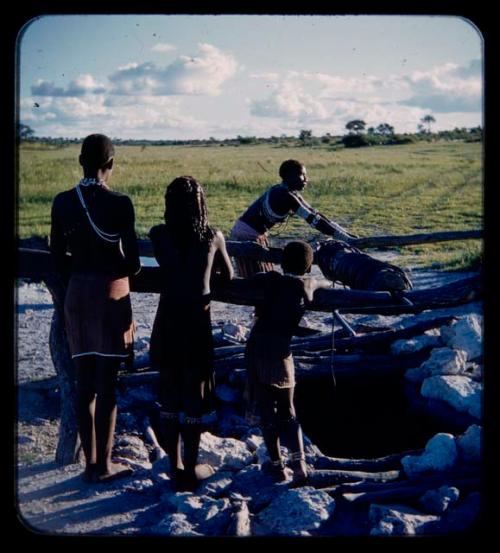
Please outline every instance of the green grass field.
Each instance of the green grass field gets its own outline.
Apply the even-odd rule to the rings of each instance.
[[[455,141],[352,149],[281,148],[264,145],[232,147],[148,146],[117,146],[111,187],[130,196],[136,208],[136,226],[139,236],[145,237],[150,227],[162,221],[164,192],[167,184],[176,176],[190,174],[204,185],[207,194],[210,222],[227,234],[236,218],[266,187],[279,181],[277,173],[281,162],[290,158],[299,159],[306,165],[310,183],[303,195],[314,207],[360,236],[419,233],[438,231],[481,229],[483,224],[482,144]],[[50,210],[53,197],[59,192],[75,185],[81,177],[81,169],[78,163],[79,145],[74,145],[57,149],[27,144],[20,147],[19,158],[18,211],[18,233],[21,238],[49,235],[50,229]],[[417,266],[432,265],[458,269],[466,267],[480,255],[481,241],[473,240],[401,248],[402,264]],[[292,218],[286,225],[272,230],[271,242],[294,237],[317,241],[321,236],[298,218]]]

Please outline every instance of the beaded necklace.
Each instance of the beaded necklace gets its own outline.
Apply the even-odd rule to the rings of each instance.
[[[119,233],[107,233],[101,230],[93,221],[91,217],[84,199],[79,186],[101,186],[106,183],[104,181],[93,178],[83,178],[75,187],[78,197],[83,208],[86,214],[91,226],[98,236],[104,240],[110,242],[115,243],[119,242],[120,238]]]

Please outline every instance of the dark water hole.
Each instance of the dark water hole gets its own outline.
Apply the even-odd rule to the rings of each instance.
[[[457,432],[457,425],[452,422],[437,418],[409,401],[405,388],[408,384],[402,376],[349,378],[337,378],[337,386],[333,387],[333,380],[327,377],[311,382],[299,382],[296,387],[295,400],[297,415],[305,433],[320,449],[324,454],[335,457],[358,458],[373,458],[425,447],[428,440],[439,432]]]

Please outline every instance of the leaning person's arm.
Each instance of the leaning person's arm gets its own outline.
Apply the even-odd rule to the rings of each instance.
[[[336,222],[330,220],[318,211],[313,208],[304,200],[300,194],[292,194],[296,200],[296,206],[295,213],[302,218],[313,228],[326,235],[331,236],[337,240],[340,240],[348,243],[358,237],[350,233]]]

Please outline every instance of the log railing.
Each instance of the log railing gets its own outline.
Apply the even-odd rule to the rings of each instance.
[[[48,248],[47,239],[28,239],[19,242],[16,277],[45,282],[53,298],[54,310],[49,340],[51,355],[59,382],[61,393],[61,420],[56,457],[56,462],[65,465],[76,461],[79,447],[74,408],[75,387],[74,382],[74,368],[70,357],[63,325],[64,286],[56,274]],[[337,289],[323,289],[317,291],[312,302],[306,307],[310,310],[330,312],[338,310],[344,313],[364,313],[369,312],[382,314],[401,313],[413,313],[428,309],[462,304],[481,297],[481,278],[477,276],[432,289],[408,291],[404,295],[411,302],[406,304],[399,303],[389,292],[378,292]],[[371,247],[399,246],[448,240],[465,240],[482,238],[482,230],[458,232],[445,232],[404,236],[384,236],[356,239],[352,244],[358,248]],[[214,283],[213,298],[219,301],[243,305],[254,305],[261,297],[254,291],[250,290],[246,279],[237,278],[222,287]],[[264,248],[255,243],[227,241],[227,248],[231,256],[245,256],[277,263],[281,261],[282,250],[278,248]],[[131,279],[131,291],[159,293],[161,287],[159,267],[143,267],[139,274]],[[151,242],[145,240],[139,240],[139,248],[141,257],[153,257]]]

